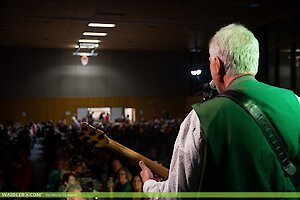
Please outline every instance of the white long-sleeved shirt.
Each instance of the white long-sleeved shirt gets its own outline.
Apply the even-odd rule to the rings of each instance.
[[[200,126],[200,121],[195,111],[193,109],[185,119],[182,123],[180,127],[179,133],[175,142],[174,147],[168,179],[162,182],[158,182],[154,180],[147,180],[144,184],[143,188],[144,192],[181,192],[198,191],[200,184],[201,174],[203,166],[202,167],[203,157],[203,137]],[[300,97],[296,96],[297,97],[300,105]]]
[[[149,180],[144,183],[143,190],[146,192],[173,192],[188,191],[192,191],[191,188],[196,188],[195,192],[200,185],[191,185],[196,179],[200,181],[200,177],[194,177],[199,174],[196,169],[202,169],[201,162],[200,150],[203,140],[200,129],[200,122],[196,113],[193,109],[184,120],[181,125],[177,138],[174,145],[173,155],[172,156],[169,174],[169,178],[165,181],[161,182],[157,182],[154,180]]]

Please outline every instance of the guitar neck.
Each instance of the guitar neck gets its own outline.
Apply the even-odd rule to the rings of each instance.
[[[169,170],[165,167],[140,154],[122,145],[106,136],[108,140],[108,144],[106,147],[138,163],[138,162],[142,160],[147,166],[150,170],[165,180],[168,178]]]

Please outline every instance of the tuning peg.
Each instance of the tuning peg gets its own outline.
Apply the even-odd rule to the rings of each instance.
[[[88,131],[88,125],[82,125],[81,128],[81,130],[86,131]]]
[[[91,136],[95,136],[96,134],[96,129],[95,129],[89,132],[90,137]]]
[[[98,140],[103,140],[104,138],[104,134],[102,134],[98,136]]]
[[[87,143],[87,141],[91,138],[84,136],[79,138],[84,142]]]

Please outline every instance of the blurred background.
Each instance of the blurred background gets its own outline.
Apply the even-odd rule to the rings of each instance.
[[[208,43],[213,34],[223,26],[233,22],[244,24],[255,34],[260,44],[259,72],[256,77],[259,81],[292,90],[300,96],[300,8],[299,1],[261,1],[247,0],[225,1],[168,0],[164,1],[118,0],[42,0],[13,0],[0,3],[0,50],[1,54],[0,81],[0,191],[58,191],[66,188],[64,174],[70,173],[81,186],[83,191],[109,191],[126,190],[117,183],[126,182],[133,192],[133,179],[139,172],[137,165],[106,149],[102,149],[92,152],[91,147],[78,139],[80,133],[79,124],[84,120],[103,130],[113,139],[169,167],[173,146],[181,122],[191,110],[191,105],[202,101],[209,92],[208,84],[210,81]]]

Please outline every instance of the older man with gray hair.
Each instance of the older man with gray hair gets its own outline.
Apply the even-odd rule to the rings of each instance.
[[[201,103],[193,105],[193,109],[185,119],[181,125],[174,147],[168,179],[159,183],[153,179],[153,174],[144,163],[140,160],[141,174],[144,184],[144,192],[180,192],[215,191],[238,192],[300,191],[300,113],[299,98],[292,91],[264,84],[256,80],[255,76],[258,70],[259,50],[259,43],[251,31],[239,24],[231,24],[222,28],[214,35],[209,44],[210,62],[210,69],[214,84],[220,94],[217,98]],[[242,96],[236,96],[237,102],[228,97],[229,90]],[[251,116],[254,107],[258,108],[264,114]],[[270,127],[258,121],[263,119],[269,120]],[[242,105],[248,106],[252,102],[249,113]],[[246,103],[242,104],[236,103],[246,99]],[[264,118],[260,115],[267,116]]]

